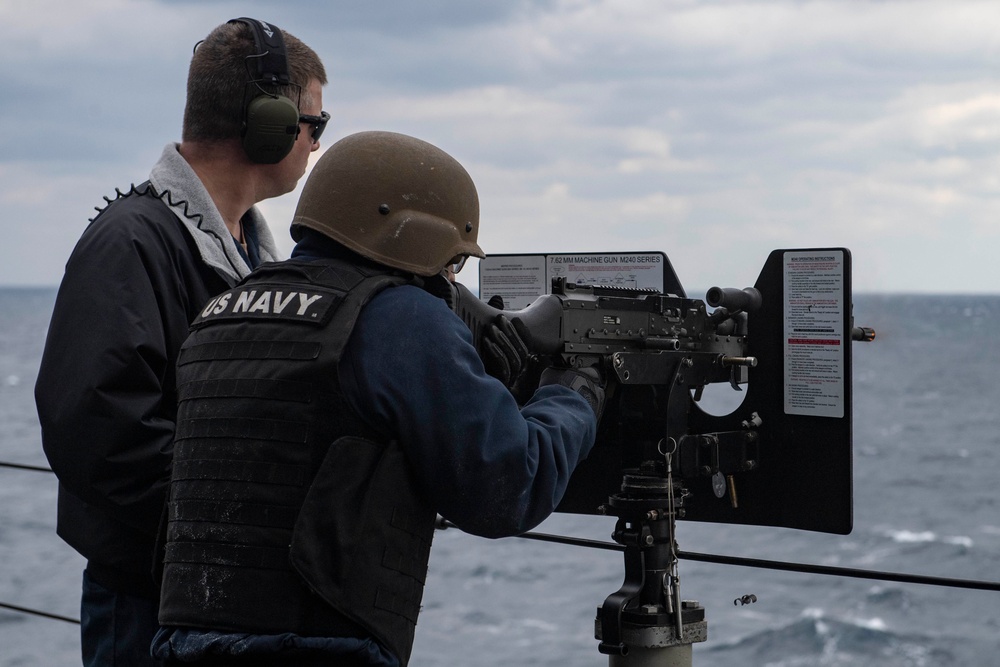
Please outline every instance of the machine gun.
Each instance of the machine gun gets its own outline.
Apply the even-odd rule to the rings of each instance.
[[[558,512],[616,515],[615,541],[625,547],[625,584],[598,609],[596,629],[601,651],[611,656],[612,664],[658,664],[664,650],[673,652],[670,664],[689,664],[691,644],[707,637],[703,607],[680,598],[675,535],[676,519],[774,526],[847,534],[852,528],[851,340],[873,340],[873,330],[854,327],[851,311],[851,256],[846,248],[772,251],[752,289],[711,288],[703,300],[645,290],[578,284],[554,278],[551,291],[520,311],[499,311],[458,285],[454,311],[467,323],[478,346],[485,328],[501,313],[522,324],[528,350],[566,367],[600,366],[608,379],[608,398],[594,449],[575,471]],[[743,402],[727,414],[714,414],[700,407],[706,386],[725,383],[744,394]]]
[[[505,312],[507,317],[523,325],[525,344],[533,354],[550,358],[555,365],[572,368],[598,366],[609,380],[607,408],[603,419],[598,451],[610,447],[624,458],[610,469],[616,473],[652,460],[662,463],[663,440],[673,441],[682,477],[717,476],[751,469],[755,466],[755,421],[731,436],[696,437],[686,433],[691,401],[699,401],[707,384],[726,382],[739,392],[758,360],[747,353],[747,315],[761,307],[761,293],[755,289],[711,288],[705,302],[648,290],[574,284],[561,277],[553,280],[551,294],[543,295],[525,310]],[[478,347],[486,328],[501,311],[484,303],[459,284],[456,311],[473,332]],[[603,502],[580,504],[579,489],[574,489],[560,511],[598,512]],[[620,484],[620,474],[610,477],[607,492],[614,492]],[[717,309],[709,315],[705,303]],[[608,498],[601,490],[597,499]]]

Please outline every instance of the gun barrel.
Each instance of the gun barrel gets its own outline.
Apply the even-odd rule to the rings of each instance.
[[[725,308],[730,311],[740,311],[752,312],[758,309],[762,303],[762,297],[759,291],[751,286],[743,289],[711,287],[706,294],[706,302],[711,306]]]
[[[649,337],[642,341],[644,347],[648,349],[653,349],[675,351],[680,349],[680,341],[676,338],[671,338]]]
[[[752,367],[756,367],[758,362],[757,358],[753,356],[730,356],[722,355],[719,360],[721,366],[726,367],[735,366]]]

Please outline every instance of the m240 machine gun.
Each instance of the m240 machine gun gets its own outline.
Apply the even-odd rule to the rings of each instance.
[[[521,322],[529,351],[569,367],[600,366],[608,380],[607,401],[594,449],[575,471],[558,512],[617,516],[613,539],[625,548],[625,580],[620,590],[608,597],[598,610],[595,633],[612,665],[689,665],[693,643],[708,638],[703,607],[680,596],[675,528],[676,519],[793,528],[841,534],[850,533],[853,520],[851,384],[851,341],[874,339],[873,330],[853,326],[850,252],[844,248],[772,251],[752,289],[711,288],[704,300],[687,298],[664,256],[665,291],[568,282],[565,276],[552,278],[550,294],[540,295],[524,309],[500,311],[458,286],[455,311],[469,325],[478,346],[485,328],[500,314]],[[726,415],[701,408],[704,389],[716,383],[744,393],[742,402]]]

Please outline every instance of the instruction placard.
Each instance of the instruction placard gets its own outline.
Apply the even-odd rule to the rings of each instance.
[[[845,318],[850,304],[845,302],[845,259],[843,250],[823,250],[819,251],[788,251],[783,254],[784,306],[784,412],[788,414],[842,418],[845,414],[845,344]]]
[[[550,292],[553,278],[564,277],[571,283],[657,290],[664,291],[665,272],[671,269],[663,252],[637,252],[632,253],[527,254],[523,255],[490,255],[479,262],[480,298],[487,301],[494,295],[502,296],[506,310],[517,310],[527,306],[540,296]]]

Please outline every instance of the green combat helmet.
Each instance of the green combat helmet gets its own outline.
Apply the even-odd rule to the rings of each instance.
[[[297,240],[300,234],[299,226],[314,229],[373,261],[422,276],[437,275],[448,265],[471,255],[481,258],[485,256],[478,244],[479,206],[476,188],[468,173],[454,158],[431,144],[403,134],[380,131],[368,131],[347,136],[331,146],[319,159],[306,182],[292,222],[292,236]]]

